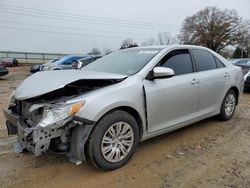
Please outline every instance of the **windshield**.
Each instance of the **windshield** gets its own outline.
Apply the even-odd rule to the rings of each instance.
[[[53,63],[58,61],[60,59],[53,59],[55,60],[51,60],[50,63]]]
[[[161,49],[155,49],[149,48],[151,49],[137,48],[122,50],[118,51],[105,56],[95,61],[88,65],[83,68],[85,70],[113,73],[125,75],[129,76],[134,74],[138,72],[156,55]]]

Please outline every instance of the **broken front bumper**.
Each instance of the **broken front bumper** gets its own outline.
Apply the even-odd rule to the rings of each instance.
[[[7,109],[4,110],[4,115],[6,119],[7,119],[6,124],[8,130],[8,134],[17,134],[18,136],[18,140],[21,147],[20,150],[26,149],[32,152],[35,156],[39,156],[40,155],[44,152],[48,150],[50,145],[51,139],[59,137],[63,135],[65,131],[64,129],[43,128],[36,127],[36,126],[32,127],[28,127],[24,122],[26,122],[20,116]]]
[[[10,110],[6,109],[4,111],[4,115],[7,120],[6,125],[8,130],[8,134],[17,134],[18,138],[19,146],[15,148],[17,152],[21,152],[24,148],[30,151],[36,156],[38,156],[50,149],[51,141],[54,138],[60,138],[60,142],[70,145],[66,153],[69,157],[70,161],[76,164],[80,164],[82,161],[86,160],[85,151],[85,145],[90,134],[96,122],[91,121],[74,115],[72,122],[66,126],[59,128],[55,129],[51,128],[42,128],[34,126],[29,128],[24,122],[23,118]]]

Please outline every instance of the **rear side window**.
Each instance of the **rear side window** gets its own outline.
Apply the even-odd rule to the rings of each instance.
[[[218,68],[222,68],[226,66],[216,57],[214,57]]]
[[[193,52],[192,53],[195,59],[196,64],[197,68],[197,71],[203,71],[215,69],[217,68],[217,66],[213,55],[208,52],[204,50],[200,50],[196,49],[191,51]]]
[[[158,65],[159,66],[170,68],[174,70],[175,74],[175,75],[179,75],[191,73],[193,72],[193,66],[192,64],[191,57],[188,50],[176,50],[169,52],[160,62]]]

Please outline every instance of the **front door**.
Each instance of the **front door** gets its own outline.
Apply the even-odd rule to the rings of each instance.
[[[175,75],[170,78],[157,79],[151,80],[144,80],[144,84],[146,96],[147,115],[148,121],[148,132],[150,133],[162,130],[179,124],[195,118],[198,116],[197,111],[198,111],[199,95],[199,82],[196,78],[196,73],[194,73],[193,64],[188,50],[173,50],[166,55],[156,66],[161,66],[171,68],[175,71]]]

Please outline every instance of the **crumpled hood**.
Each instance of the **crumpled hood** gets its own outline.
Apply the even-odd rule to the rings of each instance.
[[[127,76],[118,74],[99,72],[90,71],[78,70],[61,70],[59,71],[45,71],[36,73],[25,79],[17,88],[15,92],[15,98],[18,100],[23,100],[39,96],[58,89],[62,88],[68,84],[80,80],[101,79],[115,79],[113,80],[126,78]]]

